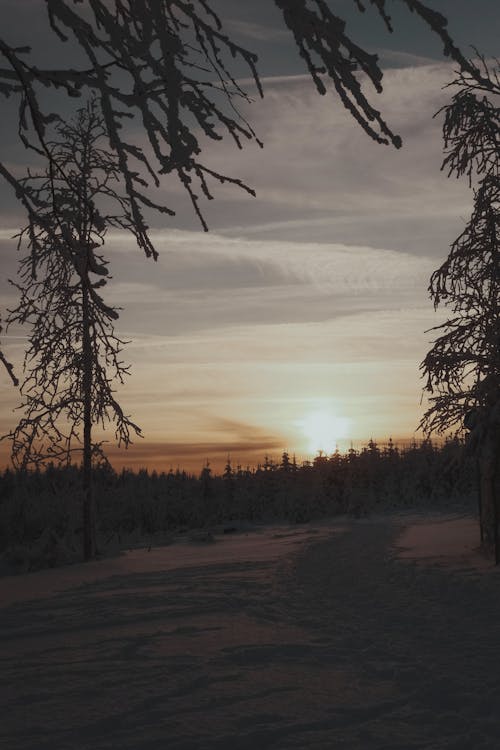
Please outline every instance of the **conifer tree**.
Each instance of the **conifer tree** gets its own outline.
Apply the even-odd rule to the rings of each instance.
[[[109,225],[135,230],[127,198],[118,193],[119,169],[116,157],[105,148],[103,121],[94,102],[90,102],[71,123],[57,125],[57,139],[47,144],[57,172],[29,176],[23,180],[23,187],[32,197],[38,209],[30,215],[30,223],[19,235],[19,247],[28,246],[28,253],[20,262],[19,281],[14,284],[20,292],[19,305],[9,313],[8,324],[28,324],[31,328],[24,366],[26,376],[21,386],[23,418],[8,436],[12,442],[13,465],[21,468],[38,467],[48,462],[70,465],[78,453],[82,456],[84,558],[89,559],[95,554],[92,484],[92,462],[105,460],[102,445],[93,440],[92,429],[113,422],[117,444],[127,446],[133,434],[140,434],[140,430],[123,411],[115,396],[114,384],[123,382],[129,370],[120,357],[123,343],[114,333],[114,322],[118,317],[117,309],[106,304],[98,292],[107,284],[108,268],[101,251]],[[110,214],[112,205],[123,213]]]
[[[291,471],[291,464],[289,454],[285,449],[282,454],[280,466],[281,471],[288,473]]]
[[[452,245],[447,259],[431,277],[429,291],[435,307],[444,302],[453,312],[445,323],[431,330],[441,332],[421,365],[426,381],[425,389],[431,394],[430,405],[420,424],[427,434],[465,427],[471,430],[470,444],[478,459],[480,474],[480,509],[481,537],[488,546],[494,546],[496,562],[500,559],[498,539],[498,509],[500,501],[500,262],[500,109],[498,105],[500,93],[499,68],[491,69],[483,58],[481,78],[461,73],[453,83],[459,88],[445,110],[444,133],[446,153],[443,166],[458,177],[465,175],[474,187],[474,207],[471,217],[464,230]],[[488,79],[488,88],[481,82]]]

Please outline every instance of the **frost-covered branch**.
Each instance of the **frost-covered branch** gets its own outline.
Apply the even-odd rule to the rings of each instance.
[[[483,60],[481,76],[475,81],[470,75],[461,73],[452,85],[459,88],[446,108],[443,132],[445,144],[444,168],[459,176],[464,175],[477,183],[474,192],[474,209],[465,229],[452,245],[449,255],[441,266],[431,277],[429,291],[435,307],[444,304],[452,310],[452,316],[436,329],[440,334],[421,365],[426,381],[425,389],[430,395],[430,405],[420,425],[426,432],[443,431],[453,427],[462,428],[466,414],[472,409],[487,413],[500,403],[500,123],[498,68],[491,68]],[[487,98],[483,93],[487,88],[490,92]],[[482,79],[490,81],[486,88]]]

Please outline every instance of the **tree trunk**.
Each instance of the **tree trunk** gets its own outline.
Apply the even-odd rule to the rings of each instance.
[[[85,277],[82,281],[82,353],[83,361],[82,392],[84,413],[83,448],[83,479],[82,483],[83,493],[83,553],[85,561],[92,559],[95,555],[94,515],[92,485],[92,453],[91,434],[92,422],[91,418],[92,396],[92,351],[90,331],[89,294]]]
[[[483,519],[482,508],[482,492],[481,469],[481,463],[479,457],[476,457],[475,465],[476,477],[477,498],[478,502],[478,512],[480,531],[480,544],[482,548],[484,541]]]
[[[499,437],[495,434],[495,446],[493,472],[493,481],[492,479],[493,489],[494,517],[494,550],[495,566],[500,563],[499,525],[500,492],[500,472],[499,468],[500,454],[500,449]]]
[[[498,526],[498,515],[499,495],[497,464],[498,459],[494,437],[488,435],[483,444],[479,458],[480,492],[481,503],[480,510],[480,518],[482,542],[485,550],[494,557],[496,566],[500,561]]]

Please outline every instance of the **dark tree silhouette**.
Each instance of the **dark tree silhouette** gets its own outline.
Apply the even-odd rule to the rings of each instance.
[[[443,324],[433,329],[442,332],[420,366],[427,380],[425,388],[432,395],[421,425],[427,433],[465,427],[471,430],[470,444],[478,459],[480,482],[480,514],[481,538],[487,545],[495,547],[495,560],[499,562],[498,527],[500,439],[500,109],[498,105],[500,93],[498,67],[491,70],[483,59],[481,79],[463,73],[452,83],[459,88],[445,110],[444,135],[446,154],[443,167],[458,177],[464,175],[474,184],[474,209],[466,228],[453,244],[445,262],[431,277],[429,291],[436,307],[443,302],[452,309],[452,316]]]
[[[130,202],[116,191],[119,169],[117,159],[105,149],[103,120],[93,102],[79,111],[74,121],[57,127],[58,140],[46,143],[52,164],[57,171],[25,178],[21,184],[38,208],[30,214],[30,223],[19,235],[19,245],[27,244],[30,252],[20,261],[20,283],[15,284],[21,295],[19,305],[9,313],[8,324],[29,324],[31,328],[24,366],[26,376],[21,386],[23,417],[11,434],[13,464],[18,467],[38,467],[49,462],[70,465],[76,452],[82,452],[84,557],[88,559],[94,555],[92,479],[92,462],[104,459],[103,446],[92,439],[92,427],[114,422],[116,442],[128,446],[132,433],[139,434],[140,430],[124,413],[114,394],[114,382],[122,382],[128,371],[120,356],[123,343],[114,333],[113,323],[118,317],[118,310],[107,305],[97,291],[106,285],[107,264],[100,252],[108,226],[136,229],[128,212]],[[102,202],[108,212],[113,204],[126,213],[114,215],[101,211]]]

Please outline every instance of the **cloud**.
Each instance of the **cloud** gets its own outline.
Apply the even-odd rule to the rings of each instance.
[[[379,56],[379,62],[383,69],[388,67],[401,68],[410,68],[428,65],[435,65],[438,61],[435,57],[431,57],[414,54],[404,51],[385,48],[378,48],[373,51]]]
[[[154,240],[160,254],[158,263],[148,263],[126,251],[132,241],[119,240],[110,248],[111,268],[117,270],[104,295],[109,302],[123,307],[119,328],[126,338],[140,339],[144,334],[175,337],[245,326],[265,326],[282,323],[321,322],[363,311],[391,310],[419,305],[425,300],[428,279],[435,265],[432,259],[386,249],[329,243],[294,242],[177,231],[154,233]]]
[[[206,422],[204,433],[198,430],[198,437],[187,441],[177,440],[161,440],[135,441],[126,451],[111,445],[106,447],[106,453],[114,465],[130,467],[137,469],[146,465],[165,470],[179,466],[198,473],[208,458],[213,469],[221,471],[230,454],[234,467],[240,460],[255,464],[262,461],[266,452],[277,453],[283,449],[283,436],[264,429],[252,423],[214,416]]]
[[[285,39],[290,37],[290,32],[284,28],[278,28],[264,25],[260,23],[245,20],[230,18],[224,19],[224,29],[231,36],[234,34],[254,40],[268,42]]]
[[[264,143],[264,149],[246,141],[240,151],[229,136],[217,143],[198,133],[204,160],[208,167],[240,179],[258,192],[255,199],[234,185],[212,183],[214,201],[199,201],[212,232],[229,232],[235,227],[253,227],[275,222],[327,220],[352,221],[349,230],[343,223],[341,241],[385,247],[386,231],[379,241],[377,234],[385,229],[380,225],[389,219],[398,223],[402,251],[418,252],[418,243],[411,231],[405,247],[402,223],[429,217],[433,224],[428,231],[426,222],[421,222],[421,247],[434,246],[433,233],[438,215],[448,218],[447,240],[452,241],[452,220],[470,211],[470,195],[464,182],[447,179],[440,169],[443,148],[440,119],[432,116],[450,99],[451,91],[442,87],[454,77],[453,65],[446,63],[386,70],[383,94],[370,93],[370,99],[394,130],[402,134],[404,145],[400,151],[373,142],[346,111],[336,95],[318,96],[308,75],[271,77],[263,79],[265,98],[250,105],[240,101],[241,113],[249,120]],[[175,179],[167,178],[161,190],[153,197],[176,209],[178,215],[167,224],[184,229],[198,229],[199,225],[185,192]],[[313,226],[314,239],[325,240],[327,231],[335,228],[333,223],[322,231],[318,224]],[[150,215],[151,226],[165,227],[165,216]],[[366,230],[375,233],[367,238]],[[142,143],[138,132],[136,142]]]
[[[305,76],[265,80],[265,100],[244,109],[265,145],[262,151],[250,143],[241,152],[231,148],[229,141],[213,145],[209,166],[224,164],[224,173],[238,176],[257,190],[255,201],[227,185],[216,190],[217,200],[205,208],[212,230],[222,233],[234,231],[235,226],[243,234],[267,223],[308,222],[315,239],[325,240],[328,232],[335,242],[336,221],[341,224],[342,242],[386,247],[387,223],[396,221],[400,251],[438,254],[434,232],[441,216],[447,224],[446,247],[453,238],[453,222],[470,212],[471,196],[465,183],[449,179],[441,172],[442,144],[440,120],[432,117],[450,97],[450,91],[442,88],[453,76],[453,67],[447,63],[419,67],[388,70],[384,78],[384,92],[380,97],[373,93],[373,101],[393,128],[403,136],[404,145],[400,151],[373,143],[334,97],[319,97]],[[420,247],[414,231],[407,233],[406,242],[403,224],[420,222]],[[437,231],[441,243],[444,234]]]

